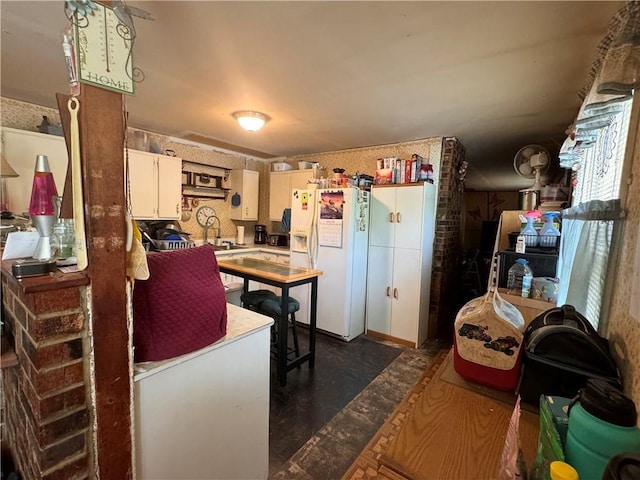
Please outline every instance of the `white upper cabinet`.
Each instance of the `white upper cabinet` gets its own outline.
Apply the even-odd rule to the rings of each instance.
[[[280,172],[271,172],[270,177],[269,212],[269,219],[272,221],[279,221],[282,219],[283,209],[291,207],[291,193],[293,189],[306,189],[308,184],[308,180],[313,177],[313,170],[307,169],[305,170],[295,170]]]
[[[229,175],[230,197],[231,195],[230,208],[230,219],[235,220],[250,221],[254,221],[258,219],[259,181],[259,171],[244,170],[232,170]]]
[[[398,187],[377,187],[372,199],[370,231],[370,245],[381,246],[393,246],[399,248],[405,248],[420,249],[422,244],[422,228],[424,203],[423,199],[424,191],[422,185]]]
[[[138,151],[129,150],[129,183],[132,213],[135,219],[163,219],[170,220],[179,219],[181,202],[182,162],[180,158]]]

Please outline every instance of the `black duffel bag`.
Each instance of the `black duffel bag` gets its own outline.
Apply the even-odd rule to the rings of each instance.
[[[572,398],[583,388],[589,378],[602,378],[617,388],[622,389],[622,377],[610,353],[608,341],[599,335],[586,318],[579,313],[570,305],[564,305],[546,311],[535,318],[527,327],[524,334],[524,347],[523,366],[517,390],[523,401],[538,406],[540,395],[544,394]]]

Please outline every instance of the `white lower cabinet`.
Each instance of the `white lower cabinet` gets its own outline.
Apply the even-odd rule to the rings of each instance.
[[[243,283],[245,279],[233,275],[228,273],[220,272],[220,274],[223,285],[228,285],[232,283]],[[215,254],[217,258],[228,260],[234,258],[239,258],[245,256],[244,254],[240,253],[227,253],[223,251],[216,251]]]
[[[367,307],[368,330],[383,334],[415,344],[417,336],[417,320],[420,312],[420,272],[418,267],[421,255],[419,250],[403,249],[396,249],[387,247],[369,246],[370,261],[368,269]]]
[[[136,374],[134,378],[135,434],[135,448],[137,479],[266,479],[269,472],[269,370],[270,321],[259,315],[233,305],[227,305],[227,335],[218,342],[195,352],[165,361]]]
[[[254,257],[264,260],[282,264],[289,264],[289,255],[261,251],[260,254]],[[269,290],[272,291],[278,295],[281,293],[281,289],[268,284],[260,283],[256,283],[256,288]]]

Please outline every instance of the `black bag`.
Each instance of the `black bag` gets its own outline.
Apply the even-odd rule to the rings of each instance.
[[[544,311],[527,326],[524,335],[524,350],[523,365],[517,392],[523,401],[538,406],[540,395],[545,394],[573,398],[583,386],[589,378],[599,378],[605,380],[617,388],[622,389],[622,377],[610,353],[608,341],[597,333],[588,320],[579,313],[570,304]]]

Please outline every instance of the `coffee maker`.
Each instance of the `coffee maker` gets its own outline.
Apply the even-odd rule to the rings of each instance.
[[[257,244],[266,244],[267,242],[267,234],[266,225],[260,224],[256,224],[255,226],[254,243]]]

